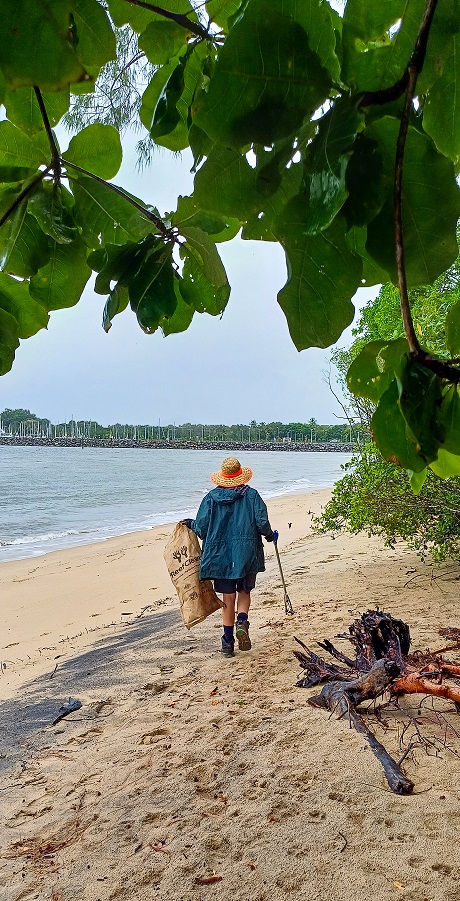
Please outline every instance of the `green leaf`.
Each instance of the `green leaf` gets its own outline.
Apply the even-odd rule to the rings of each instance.
[[[408,426],[399,406],[399,393],[397,383],[395,379],[382,396],[371,420],[371,431],[375,441],[384,459],[415,473],[421,472],[426,466],[426,461],[417,452],[417,443]]]
[[[27,212],[27,200],[23,200],[0,229],[0,269],[22,278],[27,278],[36,273],[40,267],[44,265],[50,256],[50,245],[46,236],[39,227],[34,217]]]
[[[356,136],[363,126],[365,116],[358,109],[355,102],[351,102],[347,96],[336,101],[332,107],[318,123],[318,132],[308,149],[308,157],[305,164],[306,200],[308,207],[308,234],[313,235],[328,227],[348,196],[346,181],[347,166]]]
[[[102,66],[111,60],[116,59],[117,52],[115,35],[106,12],[99,3],[94,0],[73,0],[73,14],[76,30],[76,52],[84,68],[92,74],[97,74]]]
[[[457,301],[449,310],[446,316],[446,322],[445,326],[446,336],[446,343],[449,351],[452,357],[458,357],[460,354],[460,301]]]
[[[177,227],[180,233],[183,226],[189,226],[196,227],[207,233],[215,244],[231,240],[237,235],[241,227],[241,222],[235,218],[230,218],[202,210],[197,203],[194,195],[190,196],[183,196],[179,195],[177,209],[171,216],[172,224]]]
[[[429,463],[436,459],[439,447],[444,438],[444,431],[438,420],[438,414],[441,403],[441,380],[437,375],[420,364],[412,360],[408,360],[398,380],[400,384],[400,408],[407,423],[418,444],[417,452]]]
[[[0,308],[11,314],[16,319],[18,338],[25,339],[36,334],[41,328],[46,328],[49,320],[49,315],[42,305],[34,300],[29,293],[29,286],[27,281],[19,281],[8,276],[4,273],[0,273]]]
[[[114,126],[94,123],[85,127],[72,138],[63,158],[67,161],[87,170],[101,178],[107,180],[113,178],[119,170],[122,160],[122,150],[119,132]],[[77,177],[77,171],[72,169],[70,173],[73,178]]]
[[[413,127],[409,127],[405,150],[402,195],[403,228],[407,282],[409,287],[425,284],[430,284],[454,262],[458,254],[456,227],[460,212],[460,191],[456,182],[453,164],[437,152],[430,138]],[[392,192],[390,192],[380,213],[369,223],[366,249],[377,263],[390,274],[392,282],[397,284],[397,274],[394,245],[393,204]],[[393,171],[395,150],[400,121],[390,117],[384,117],[374,123],[369,132],[377,137],[384,156],[384,163],[389,172]]]
[[[177,304],[176,309],[171,317],[162,319],[159,324],[165,337],[171,334],[179,333],[187,330],[192,320],[194,313],[194,309],[186,302],[182,298],[180,289],[178,285],[178,279],[175,283],[176,287]]]
[[[336,36],[334,24],[337,20],[341,21],[329,5],[321,0],[272,0],[273,5],[278,12],[290,17],[303,27],[308,36],[309,45],[312,52],[316,53],[322,64],[330,73],[335,82],[340,82],[340,62],[336,52]]]
[[[82,228],[85,239],[93,247],[98,247],[100,238],[104,243],[122,244],[129,240],[137,240],[154,231],[154,225],[129,203],[127,199],[107,186],[88,178],[81,177],[72,184],[75,198],[75,212],[76,220]]]
[[[425,483],[427,476],[427,470],[426,468],[419,472],[415,472],[408,470],[408,474],[411,488],[414,495],[419,495]]]
[[[437,476],[444,479],[460,476],[460,455],[450,453],[440,447],[437,459],[430,464],[430,467]]]
[[[183,27],[170,20],[167,19],[162,21],[157,21],[151,22],[139,37],[139,48],[144,51],[148,59],[152,64],[161,66],[167,64],[171,58],[175,57],[179,52],[186,39],[187,33]]]
[[[223,312],[230,294],[230,287],[224,267],[215,244],[202,229],[195,226],[188,225],[181,228],[181,234],[185,239],[186,243],[181,245],[181,256],[194,261],[195,267],[200,273],[200,277],[211,286],[215,292],[215,300],[218,307],[213,315]]]
[[[282,171],[280,186],[276,192],[264,200],[262,210],[257,216],[252,214],[248,217],[248,221],[243,230],[242,237],[246,240],[258,240],[277,241],[276,234],[277,221],[291,199],[298,195],[303,176],[303,167],[301,163],[295,163]],[[260,190],[260,179],[256,180],[256,185]],[[257,206],[261,206],[260,200]]]
[[[36,189],[28,203],[28,212],[35,217],[42,231],[60,244],[67,244],[76,239],[79,233],[69,209],[71,197],[65,189],[52,183],[42,181],[38,188]]]
[[[372,341],[365,345],[349,367],[347,375],[347,387],[354,394],[368,399],[377,404],[395,377],[394,370],[386,365],[380,351],[388,347],[388,341],[387,340]]]
[[[69,39],[71,5],[70,0],[22,0],[18,3],[10,1],[2,5],[2,27],[0,33],[0,48],[1,68],[9,86],[15,88],[35,85],[44,90],[59,91],[71,83],[89,78],[76,54]]]
[[[15,351],[19,346],[18,328],[16,319],[9,313],[3,309],[0,304],[0,375],[3,375],[10,370],[14,361]]]
[[[180,53],[174,57],[165,65],[158,69],[154,74],[142,96],[142,101],[139,113],[140,120],[147,130],[150,132],[154,121],[158,106],[168,83],[180,60]],[[184,47],[183,52],[187,49]]]
[[[41,304],[48,311],[70,307],[74,306],[79,300],[90,275],[91,271],[86,262],[87,249],[82,240],[78,239],[70,244],[54,244],[48,264],[40,270],[30,281],[30,295]]]
[[[254,171],[245,158],[232,149],[216,146],[211,152],[208,158],[195,176],[194,193],[197,204],[202,208],[220,214],[244,220],[252,213],[258,211],[264,204],[263,196],[258,188]]]
[[[344,15],[342,37],[343,59],[342,77],[345,82],[352,85],[358,91],[376,91],[392,86],[400,79],[411,56],[422,19],[425,5],[424,0],[387,0],[383,3],[369,2],[365,0],[348,0]]]
[[[148,255],[155,249],[160,250],[164,248],[163,241],[153,236],[149,236],[145,239],[135,243],[131,242],[121,245],[106,244],[102,250],[89,255],[88,264],[100,272],[95,281],[95,292],[102,294],[111,292],[111,282],[117,282],[120,287],[127,287],[137,276]],[[100,256],[102,252],[104,259],[100,266]]]
[[[354,309],[350,300],[360,283],[362,268],[361,260],[350,251],[346,242],[344,223],[337,217],[330,228],[315,236],[304,235],[304,206],[300,203],[298,208],[294,201],[288,205],[289,214],[278,227],[277,236],[286,253],[288,277],[287,283],[278,295],[278,301],[286,316],[292,340],[299,351],[312,346],[327,347],[334,343],[353,319]]]
[[[175,272],[171,255],[168,249],[153,253],[144,263],[136,277],[129,285],[129,292],[130,304],[136,315],[140,326],[147,333],[154,333],[163,318],[169,318],[174,314],[177,304],[177,299],[175,291]]]
[[[35,170],[40,166],[49,162],[47,157],[36,143],[22,131],[10,122],[5,120],[0,123],[0,167],[22,167],[28,170]]]
[[[218,315],[225,309],[230,293],[230,288],[225,270],[214,243],[205,232],[198,228],[189,225],[181,228],[181,233],[186,239],[186,243],[181,246],[181,257],[185,260],[180,287],[181,294],[185,301],[196,310],[200,312],[206,311],[212,315]]]
[[[115,25],[118,27],[128,24],[138,33],[144,32],[148,25],[153,21],[164,21],[164,17],[154,12],[138,7],[126,2],[126,0],[108,0],[108,6],[111,17]],[[161,4],[161,8],[169,12],[186,15],[189,20],[195,22],[197,21],[197,16],[189,0],[162,0]],[[184,28],[185,36],[189,33]]]
[[[218,25],[223,29],[228,30],[228,20],[239,10],[242,5],[242,0],[207,0],[206,5],[206,11],[210,20]]]
[[[431,136],[440,152],[452,159],[458,172],[460,164],[460,99],[459,95],[460,83],[460,35],[456,34],[451,43],[451,54],[447,60],[442,73],[428,92],[423,111],[423,126],[426,132]]]
[[[438,419],[444,434],[443,449],[452,454],[460,456],[460,403],[459,390],[457,385],[450,385],[442,398]]]
[[[44,129],[44,124],[34,89],[30,87],[25,87],[20,89],[7,91],[5,99],[5,105],[8,118],[12,123],[31,136]],[[68,110],[70,103],[70,94],[68,88],[59,92],[44,92],[42,95],[44,103],[51,126],[54,127]]]
[[[127,289],[118,286],[112,291],[111,291],[104,308],[102,324],[104,331],[108,332],[112,326],[113,318],[124,310],[128,306],[129,300],[129,294]]]
[[[346,172],[346,187],[348,195],[343,211],[349,226],[366,226],[377,214],[383,205],[389,186],[389,179],[384,179],[382,154],[377,141],[372,139],[365,135],[359,134],[356,139],[348,164]]]
[[[361,285],[367,287],[384,284],[388,281],[388,273],[377,265],[377,264],[368,253],[366,249],[367,233],[367,228],[363,227],[352,227],[347,233],[346,237],[348,245],[353,252],[362,258],[363,266]],[[343,213],[346,214],[345,208]]]
[[[268,145],[295,132],[300,126],[306,116],[313,113],[327,97],[331,83],[329,74],[321,65],[317,55],[311,51],[305,30],[288,16],[279,14],[267,0],[249,0],[243,16],[232,29],[221,51],[207,93],[203,92],[195,105],[194,122],[214,140],[237,150],[252,142]]]

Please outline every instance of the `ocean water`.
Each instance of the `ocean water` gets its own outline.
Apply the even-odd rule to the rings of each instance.
[[[194,515],[203,496],[213,487],[209,480],[210,473],[219,469],[223,458],[234,453],[222,451],[102,448],[13,447],[0,446],[0,562],[41,555],[51,550],[98,541],[117,535],[147,529],[158,524],[175,522],[184,517]],[[343,474],[341,467],[351,456],[343,453],[239,451],[239,459],[255,471],[251,483],[265,499],[297,492],[303,493],[319,488],[332,486]]]

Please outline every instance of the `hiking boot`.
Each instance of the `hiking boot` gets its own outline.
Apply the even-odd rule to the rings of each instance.
[[[238,643],[239,650],[246,651],[251,649],[251,641],[249,635],[249,620],[243,621],[237,621],[236,626],[236,636]]]
[[[225,637],[222,637],[221,652],[223,656],[229,658],[234,657],[234,641],[228,642],[226,641]]]

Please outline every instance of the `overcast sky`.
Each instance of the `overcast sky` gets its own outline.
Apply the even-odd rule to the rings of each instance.
[[[290,338],[285,318],[275,298],[286,279],[284,254],[279,244],[243,241],[238,239],[218,246],[233,290],[222,319],[196,314],[187,332],[164,338],[160,332],[147,336],[141,331],[130,309],[116,318],[108,335],[100,327],[105,298],[93,293],[91,280],[79,304],[71,309],[53,312],[48,329],[21,343],[12,371],[0,379],[0,409],[23,407],[54,422],[74,419],[95,420],[103,424],[118,422],[161,424],[186,422],[227,423],[308,421],[312,416],[322,423],[334,423],[343,414],[324,381],[323,371],[328,368],[330,351],[312,349],[298,353]],[[135,137],[124,141],[125,152],[123,165],[115,181],[164,212],[174,210],[178,194],[190,194],[193,188],[189,155],[176,158],[167,151],[156,153],[152,166],[141,174],[136,171]],[[360,307],[378,292],[377,288],[359,290],[355,303]],[[349,331],[341,338],[341,345],[349,343]]]

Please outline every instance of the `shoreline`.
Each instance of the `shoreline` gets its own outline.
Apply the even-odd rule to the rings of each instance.
[[[0,436],[0,446],[30,446],[53,447],[92,448],[106,448],[193,450],[263,451],[268,452],[273,451],[351,453],[359,447],[358,443],[334,441],[326,442],[269,441],[261,442],[228,441],[182,440],[183,441],[169,440],[118,439],[94,439],[79,437],[51,438],[41,437]]]

